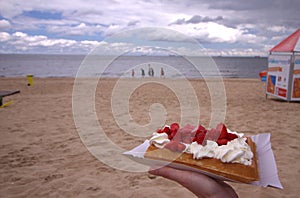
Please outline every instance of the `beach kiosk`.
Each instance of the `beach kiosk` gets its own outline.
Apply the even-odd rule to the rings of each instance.
[[[300,101],[300,29],[299,29],[271,49],[268,59],[268,65],[266,87],[266,96],[270,95],[288,101]]]

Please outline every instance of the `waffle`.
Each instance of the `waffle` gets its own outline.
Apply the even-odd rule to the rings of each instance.
[[[152,145],[149,146],[144,156],[146,158],[165,161],[187,166],[204,172],[222,177],[226,179],[239,182],[248,183],[259,180],[259,176],[257,160],[256,147],[255,143],[250,139],[252,138],[247,138],[247,142],[251,149],[254,155],[252,160],[252,164],[249,166],[237,163],[224,163],[217,159],[212,158],[194,159],[193,158],[192,154],[184,153],[180,153],[174,152],[168,149],[159,149]]]

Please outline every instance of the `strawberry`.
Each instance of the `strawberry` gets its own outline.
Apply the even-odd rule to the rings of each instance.
[[[223,139],[227,138],[227,134],[228,134],[226,126],[222,123],[221,123],[217,125],[216,130],[218,130],[220,133],[219,139]]]
[[[235,139],[239,137],[237,135],[232,133],[228,133],[227,135],[227,139],[230,140],[230,141]]]
[[[172,139],[168,138],[171,140],[173,140],[179,142],[181,141],[181,133],[177,131],[173,131],[170,136],[171,138]]]
[[[165,126],[163,129],[159,129],[158,128],[157,133],[167,133],[168,134],[170,130],[169,127]]]
[[[186,133],[192,133],[194,131],[195,127],[195,126],[189,124],[185,125],[183,128],[180,128],[180,131],[182,131]]]
[[[185,150],[186,146],[183,144],[179,142],[175,141],[170,141],[170,142],[166,144],[164,148],[168,149],[174,152],[181,152]]]
[[[195,137],[197,133],[196,129],[194,132],[193,130],[190,134],[191,139],[192,141]]]
[[[197,134],[198,132],[202,132],[206,133],[208,131],[205,129],[206,128],[201,125],[199,125],[197,130]]]
[[[180,126],[176,123],[173,123],[171,124],[169,129],[170,129],[168,134],[168,138],[171,140],[175,138],[178,142],[179,141],[182,139],[180,139],[181,137],[179,133],[178,132],[178,137],[177,134],[179,127]]]
[[[206,134],[203,132],[201,133],[196,134],[196,135],[193,140],[193,141],[197,141],[198,144],[202,144],[202,143],[204,139]]]
[[[184,144],[180,143],[178,143],[177,146],[177,152],[183,152],[185,150],[186,146]]]
[[[182,137],[182,142],[188,144],[192,143],[192,139],[190,135],[186,135]]]
[[[218,139],[217,142],[219,146],[222,145],[226,145],[228,141],[227,139]]]
[[[192,142],[192,137],[191,139],[192,132],[192,128],[189,128],[185,127],[180,129],[179,128],[178,133],[180,133],[181,137],[181,142],[189,144]]]
[[[169,140],[173,140],[173,134],[169,134],[168,137]]]
[[[170,141],[170,142],[166,144],[164,148],[168,149],[175,152],[177,151],[177,142],[173,141]]]
[[[164,127],[163,131],[168,134],[170,134],[171,133],[170,128],[166,126],[167,127]]]
[[[179,128],[179,124],[177,123],[172,123],[170,126],[170,131],[172,132],[176,131],[176,133]]]
[[[159,133],[163,133],[163,130],[161,129],[157,129],[157,131],[155,132]]]
[[[197,139],[199,139],[198,142],[202,142],[207,132],[207,130],[201,125],[200,124],[195,132],[192,132],[191,136],[193,137],[192,141],[197,141]]]
[[[206,133],[205,138],[206,140],[210,140],[214,141],[218,139],[219,137],[219,131],[218,130],[213,128],[214,129],[211,129]]]

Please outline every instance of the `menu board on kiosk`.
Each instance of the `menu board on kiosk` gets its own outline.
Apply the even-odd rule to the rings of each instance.
[[[284,99],[287,99],[288,96],[289,82],[290,67],[292,55],[272,55],[272,53],[269,57],[268,62],[268,71],[266,87],[266,92],[271,95]]]
[[[295,55],[294,62],[294,66],[292,82],[292,93],[291,100],[294,101],[300,101],[300,55]]]

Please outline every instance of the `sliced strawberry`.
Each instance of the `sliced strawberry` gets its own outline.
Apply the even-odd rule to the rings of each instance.
[[[167,126],[165,126],[165,127],[157,130],[157,133],[165,133],[169,134],[170,132],[170,128]]]
[[[194,131],[195,127],[195,126],[188,124],[186,125],[182,128],[180,128],[180,131],[187,133],[192,133]]]
[[[219,131],[218,130],[213,128],[214,129],[209,129],[211,130],[207,131],[205,138],[206,140],[210,140],[215,141],[219,138]]]
[[[155,132],[159,133],[163,133],[163,130],[161,129],[157,129],[157,131]]]
[[[196,134],[196,135],[193,140],[193,141],[197,141],[198,144],[202,144],[206,134],[203,132],[201,133]]]
[[[177,152],[183,152],[185,150],[186,146],[184,144],[180,143],[178,143],[177,146]]]
[[[172,138],[169,140],[178,141],[176,142],[181,142],[182,138],[181,140],[181,133],[177,131],[173,131],[170,136]]]
[[[227,139],[218,139],[217,142],[218,145],[226,145],[228,141]]]
[[[221,123],[217,125],[216,130],[220,131],[220,134],[219,139],[223,139],[227,138],[227,134],[228,134],[226,126],[222,123]]]
[[[177,151],[177,145],[178,143],[174,141],[170,141],[170,142],[166,144],[164,148],[168,149],[175,152]]]
[[[197,133],[196,130],[192,132],[191,133],[190,135],[192,141],[196,136]]]
[[[164,148],[168,149],[174,152],[181,152],[185,150],[186,146],[183,144],[179,142],[175,141],[170,141],[170,142],[166,144]]]
[[[192,143],[192,140],[190,132],[189,134],[182,134],[181,137],[181,141],[184,143],[188,144]]]
[[[172,133],[171,132],[169,127],[165,126],[163,130],[163,132],[164,132],[168,134]]]
[[[179,129],[177,133],[180,133],[181,137],[181,142],[187,143],[187,144],[191,143],[192,137],[191,139],[192,134],[192,130],[191,126],[190,128],[185,128],[187,127]]]
[[[198,144],[202,145],[204,140],[204,138],[197,138],[197,140],[196,140]]]
[[[172,133],[168,135],[168,139],[170,140],[174,140],[174,138],[176,134],[177,133]]]
[[[171,132],[172,132],[176,131],[176,133],[179,128],[179,124],[177,123],[173,123],[170,125],[170,128]]]
[[[235,139],[239,137],[237,135],[232,133],[228,133],[227,135],[227,139],[230,140],[230,141]]]
[[[204,137],[207,131],[202,125],[199,125],[196,131],[192,132],[191,136],[194,138],[191,140],[196,141],[197,141],[198,136],[200,136],[202,138],[203,135]],[[199,135],[200,134],[202,135]]]
[[[203,132],[206,133],[207,132],[206,128],[201,125],[199,125],[197,131],[197,133]]]

